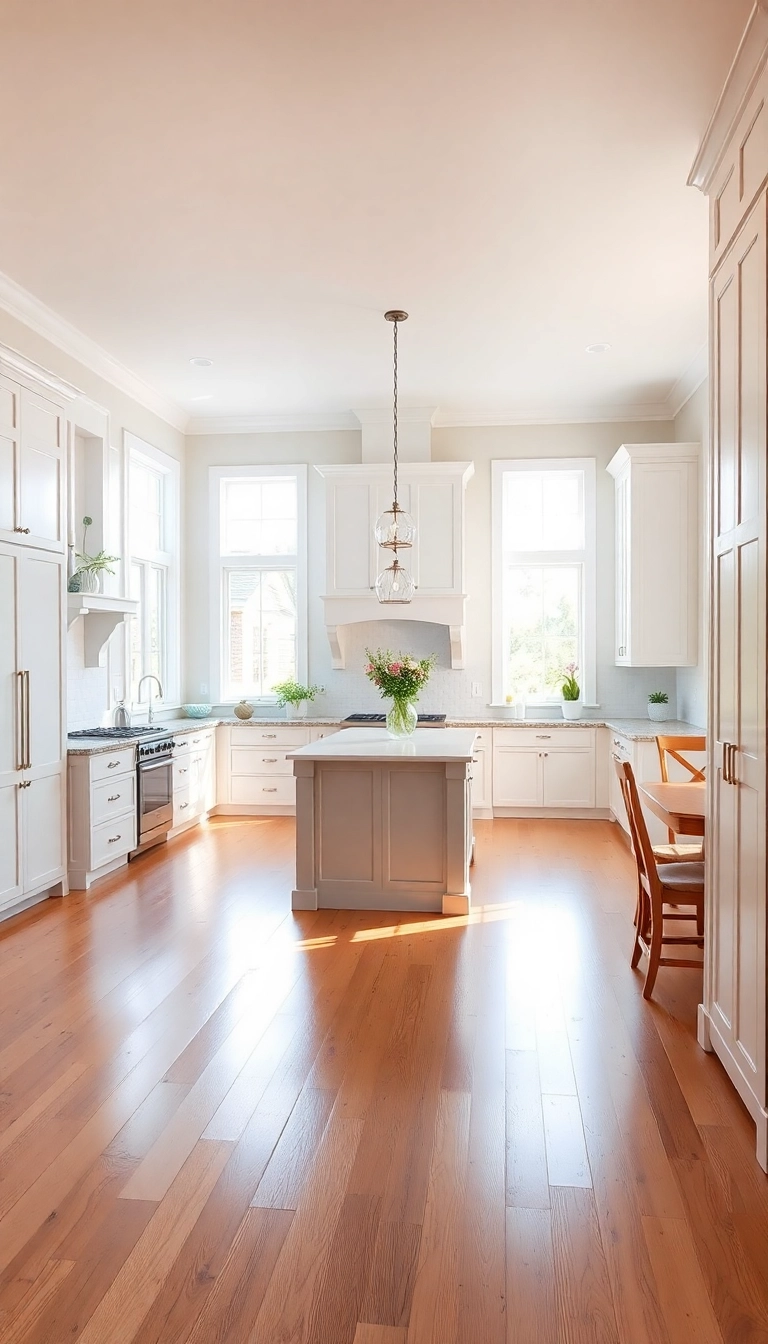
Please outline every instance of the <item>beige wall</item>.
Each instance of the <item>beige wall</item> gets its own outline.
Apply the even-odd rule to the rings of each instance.
[[[677,676],[678,711],[680,718],[703,728],[707,725],[707,696],[708,674],[706,658],[706,639],[709,577],[706,559],[707,514],[707,474],[709,423],[709,386],[706,380],[697,390],[674,419],[675,442],[697,442],[701,444],[700,471],[699,552],[700,603],[699,616],[699,654],[697,667],[678,669]]]
[[[324,524],[323,483],[317,472],[309,471],[309,677],[327,688],[320,706],[330,712],[377,708],[378,698],[361,671],[366,642],[438,654],[439,666],[423,699],[423,709],[469,714],[485,706],[491,695],[491,461],[496,458],[593,456],[597,459],[598,661],[598,699],[602,710],[613,713],[644,714],[649,689],[665,688],[675,702],[675,671],[615,668],[613,660],[614,636],[614,526],[613,481],[604,468],[622,442],[674,441],[672,422],[637,422],[608,424],[436,429],[432,437],[433,460],[473,460],[476,470],[467,492],[467,590],[468,594],[467,667],[465,671],[449,671],[447,635],[431,626],[389,621],[352,628],[347,643],[347,670],[332,671],[319,598],[324,583]],[[205,697],[202,687],[210,685],[208,593],[208,468],[212,465],[355,462],[360,460],[360,434],[347,431],[335,433],[192,436],[187,439],[186,478],[186,586],[188,609],[186,652],[186,696],[197,700]],[[472,682],[480,682],[482,697],[472,697]]]

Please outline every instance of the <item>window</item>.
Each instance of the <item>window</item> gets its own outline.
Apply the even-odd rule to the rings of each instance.
[[[221,652],[212,673],[212,682],[220,701],[273,698],[273,685],[289,677],[306,681],[306,467],[211,468],[211,492],[213,548],[213,647]]]
[[[129,594],[139,602],[138,615],[128,623],[128,683],[130,701],[137,704],[139,683],[143,675],[152,674],[162,683],[164,703],[178,702],[180,687],[179,656],[179,467],[176,461],[127,433]],[[145,699],[149,688],[142,688]]]
[[[563,669],[572,662],[578,666],[583,700],[595,703],[595,459],[496,460],[493,465],[493,701],[502,704],[508,696],[524,695],[533,704],[559,700]]]

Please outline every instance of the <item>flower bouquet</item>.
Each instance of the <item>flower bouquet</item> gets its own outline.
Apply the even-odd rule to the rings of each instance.
[[[387,729],[393,737],[408,737],[415,731],[418,716],[414,704],[427,683],[436,660],[434,656],[417,660],[410,655],[393,654],[388,650],[366,650],[368,661],[365,670],[366,677],[379,689],[383,699],[391,699],[392,704],[387,714]]]

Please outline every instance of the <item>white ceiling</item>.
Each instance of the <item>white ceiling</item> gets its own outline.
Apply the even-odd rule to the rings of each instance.
[[[707,217],[704,198],[684,181],[751,8],[751,0],[320,0],[10,0],[3,0],[0,96],[0,270],[192,415],[330,416],[387,401],[392,328],[380,316],[387,306],[404,306],[412,315],[401,333],[401,396],[404,403],[440,406],[442,418],[498,420],[632,408],[657,413],[706,340]],[[607,341],[613,348],[604,357],[585,354],[585,345]],[[207,371],[189,365],[199,354],[215,361]]]

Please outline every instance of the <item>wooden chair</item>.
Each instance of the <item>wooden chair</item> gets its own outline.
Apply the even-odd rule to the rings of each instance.
[[[615,765],[627,813],[638,875],[638,899],[635,917],[635,939],[631,961],[632,969],[636,967],[643,952],[649,958],[643,995],[646,999],[651,997],[659,966],[702,967],[702,961],[663,955],[663,948],[687,946],[703,949],[704,862],[677,862],[658,865],[650,841],[631,766],[628,762],[615,760]],[[688,935],[666,934],[665,921],[695,921],[696,933]]]
[[[660,735],[655,738],[660,760],[661,780],[669,783],[668,768],[668,758],[673,759],[689,773],[692,782],[697,781],[703,782],[705,778],[704,770],[694,765],[680,753],[686,751],[705,752],[707,739],[703,736],[673,737]],[[657,863],[697,862],[703,860],[704,854],[702,841],[679,843],[674,832],[668,829],[668,844],[653,846]]]

